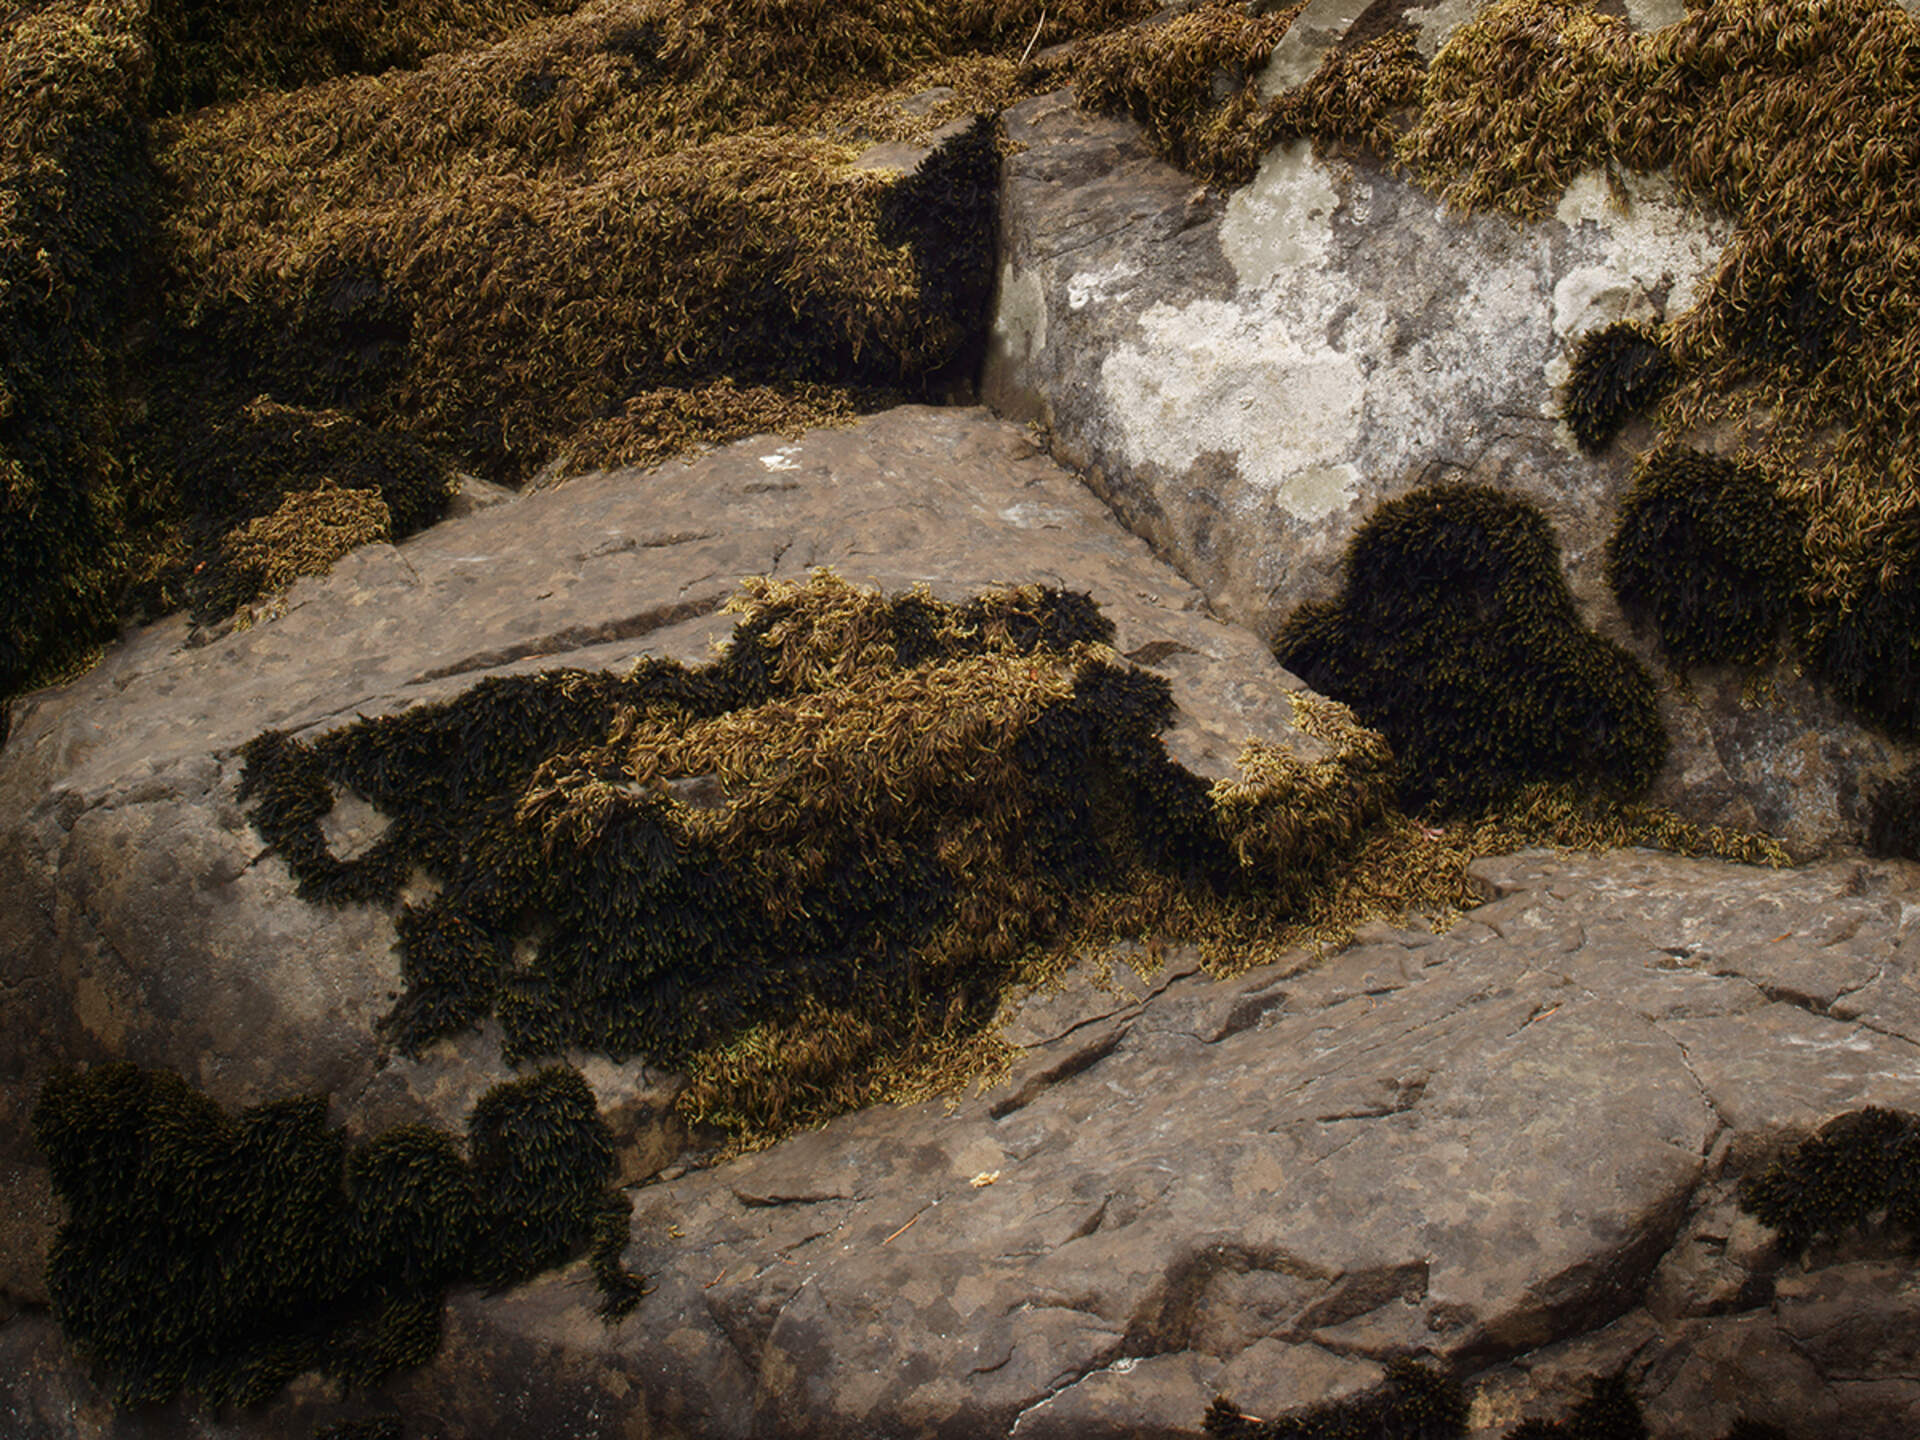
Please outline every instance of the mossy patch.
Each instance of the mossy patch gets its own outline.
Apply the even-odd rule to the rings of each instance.
[[[1575,346],[1561,400],[1561,413],[1580,448],[1592,455],[1603,451],[1632,416],[1650,412],[1672,389],[1678,375],[1658,326],[1644,321],[1620,321],[1585,334]]]
[[[1400,1359],[1389,1362],[1384,1383],[1377,1391],[1363,1398],[1311,1407],[1296,1416],[1264,1420],[1242,1414],[1227,1398],[1217,1398],[1205,1414],[1204,1431],[1215,1440],[1450,1440],[1465,1435],[1469,1408],[1458,1381],[1440,1371],[1410,1360]]]
[[[142,533],[154,525],[155,496],[125,442],[130,421],[119,401],[129,382],[124,339],[144,318],[153,291],[152,172],[145,145],[144,104],[149,62],[137,4],[64,2],[8,6],[0,26],[0,340],[6,361],[0,369],[0,697],[59,676],[112,631],[127,592],[147,576]]]
[[[1613,1374],[1592,1381],[1587,1395],[1578,1402],[1563,1421],[1530,1420],[1506,1432],[1505,1440],[1647,1440],[1648,1432],[1640,1407],[1623,1374]]]
[[[1869,1107],[1837,1117],[1758,1176],[1746,1180],[1740,1188],[1740,1207],[1776,1230],[1782,1251],[1797,1256],[1818,1239],[1836,1239],[1871,1221],[1880,1221],[1910,1239],[1920,1238],[1920,1118],[1887,1108]]]
[[[1423,69],[1409,35],[1400,27],[1365,35],[1331,53],[1308,82],[1277,98],[1262,95],[1259,74],[1303,5],[1257,15],[1232,0],[1211,0],[1184,13],[1093,39],[1072,60],[1077,100],[1084,108],[1127,115],[1142,125],[1150,144],[1172,163],[1217,184],[1236,185],[1251,179],[1265,154],[1283,140],[1310,136],[1321,149],[1350,145],[1387,147],[1399,132],[1401,118],[1418,94]]]
[[[1572,783],[1613,797],[1630,797],[1648,785],[1664,760],[1666,745],[1650,680],[1632,656],[1582,625],[1559,567],[1558,547],[1545,517],[1529,504],[1480,485],[1425,488],[1378,507],[1352,538],[1344,555],[1341,593],[1332,600],[1302,605],[1284,622],[1274,648],[1282,663],[1387,736],[1403,766],[1400,801],[1408,810],[1469,811],[1499,803],[1531,783]]]
[[[32,1114],[33,1131],[67,1214],[51,1248],[46,1275],[55,1315],[74,1347],[114,1372],[123,1404],[163,1401],[185,1389],[212,1403],[257,1404],[309,1369],[359,1384],[431,1358],[440,1345],[443,1293],[456,1283],[511,1284],[597,1246],[596,1266],[613,1284],[603,1298],[615,1311],[630,1308],[637,1282],[618,1268],[628,1204],[611,1186],[614,1149],[590,1092],[578,1073],[556,1067],[487,1091],[469,1122],[465,1155],[454,1136],[421,1125],[401,1126],[353,1148],[328,1123],[324,1096],[276,1101],[229,1114],[174,1073],[117,1063],[48,1077]]]
[[[953,1062],[996,1014],[1003,993],[1055,947],[1103,934],[1246,940],[1301,915],[1333,866],[1357,853],[1385,816],[1391,761],[1383,742],[1331,705],[1304,719],[1330,747],[1323,761],[1250,746],[1239,779],[1212,786],[1170,761],[1158,735],[1173,713],[1166,681],[1122,663],[1107,646],[1112,627],[1084,595],[1027,587],[948,606],[919,591],[888,599],[821,574],[804,586],[754,581],[735,604],[743,617],[723,657],[700,669],[647,659],[625,677],[568,671],[484,682],[460,699],[361,722],[310,741],[270,732],[247,745],[243,797],[309,899],[393,901],[415,867],[440,881],[436,896],[404,907],[398,920],[404,993],[385,1025],[404,1050],[495,1016],[515,1058],[579,1047],[692,1067],[708,1115],[753,1116],[766,1129],[877,1096],[906,1054]],[[356,792],[392,818],[380,840],[352,861],[328,853],[319,823],[341,788]]]
[[[294,8],[263,0],[152,0],[149,22],[155,69],[152,102],[156,113],[173,114],[244,98],[261,90],[291,90],[342,76],[416,67],[430,55],[465,49],[497,39],[530,20],[575,9],[578,0],[394,0],[374,6],[359,0],[322,0]]]
[[[1820,681],[1847,704],[1895,736],[1910,739],[1920,735],[1920,515],[1906,519],[1883,548],[1879,571],[1864,579],[1847,603],[1829,598],[1816,608],[1807,652],[1811,668]]]
[[[1777,658],[1802,603],[1808,566],[1804,549],[1805,517],[1799,506],[1784,499],[1761,467],[1687,449],[1661,447],[1640,458],[1606,552],[1607,579],[1626,614],[1655,631],[1667,656],[1682,670],[1701,664],[1764,665]]]

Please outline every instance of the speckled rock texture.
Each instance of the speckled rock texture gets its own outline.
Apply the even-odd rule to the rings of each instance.
[[[609,1329],[594,1320],[583,1266],[497,1297],[456,1296],[441,1359],[348,1402],[309,1381],[266,1409],[196,1431],[183,1411],[112,1416],[41,1317],[0,1326],[0,1418],[10,1436],[291,1435],[343,1415],[399,1413],[416,1436],[563,1437],[1193,1437],[1214,1393],[1262,1416],[1368,1387],[1390,1355],[1427,1351],[1467,1379],[1477,1434],[1490,1440],[1524,1417],[1562,1415],[1590,1376],[1625,1366],[1656,1436],[1716,1440],[1740,1417],[1803,1435],[1911,1436],[1920,1405],[1911,1352],[1920,1292],[1909,1258],[1888,1237],[1858,1235],[1787,1264],[1732,1200],[1738,1178],[1832,1115],[1867,1103],[1920,1107],[1920,866],[1838,861],[1780,873],[1629,851],[1594,857],[1527,852],[1476,867],[1488,901],[1447,932],[1374,927],[1341,955],[1213,981],[1176,953],[1150,978],[1126,970],[1030,1003],[1014,1032],[1024,1054],[1008,1082],[957,1103],[862,1112],[743,1160],[637,1188],[630,1258],[656,1286],[629,1320]]]
[[[53,1063],[122,1058],[178,1069],[228,1107],[314,1090],[335,1096],[338,1119],[361,1131],[427,1117],[459,1125],[479,1092],[508,1072],[490,1032],[439,1044],[417,1064],[388,1057],[373,1030],[399,988],[392,915],[382,906],[331,908],[298,901],[284,863],[267,855],[236,800],[240,746],[268,727],[305,733],[464,691],[483,677],[562,666],[622,669],[643,653],[702,663],[733,624],[719,609],[748,575],[800,578],[817,565],[894,592],[923,581],[944,599],[964,599],[996,584],[1050,583],[1090,592],[1115,623],[1119,647],[1168,676],[1183,714],[1164,739],[1177,759],[1207,776],[1225,776],[1248,737],[1324,753],[1294,727],[1286,692],[1299,687],[1252,634],[1212,619],[1196,591],[1149,554],[1083,486],[1036,451],[1022,431],[979,410],[908,408],[795,442],[762,438],[648,474],[617,472],[471,512],[407,543],[357,550],[326,578],[299,582],[278,616],[197,647],[179,618],[126,637],[88,676],[20,703],[0,761],[0,1093],[0,1292],[33,1300],[51,1212],[44,1174],[27,1138],[27,1116],[41,1077]],[[657,1171],[683,1139],[667,1116],[673,1077],[581,1057],[619,1138],[629,1179]],[[351,853],[385,822],[356,801],[332,811],[338,853]]]
[[[1656,319],[1685,309],[1716,268],[1726,222],[1684,208],[1661,177],[1628,177],[1631,204],[1622,211],[1598,173],[1578,179],[1549,219],[1523,227],[1498,214],[1464,219],[1375,162],[1315,159],[1305,141],[1277,146],[1247,187],[1213,191],[1155,159],[1132,123],[1083,113],[1064,90],[1009,110],[998,300],[983,395],[1001,413],[1049,426],[1054,448],[1227,617],[1269,636],[1299,603],[1333,595],[1344,543],[1380,502],[1446,480],[1490,484],[1537,503],[1557,530],[1571,586],[1588,621],[1664,674],[1654,642],[1629,630],[1603,577],[1604,550],[1636,453],[1652,436],[1639,420],[1598,460],[1581,454],[1558,417],[1556,395],[1579,337],[1617,319]],[[1657,797],[1701,821],[1763,826],[1807,852],[1860,839],[1864,798],[1908,753],[1855,723],[1805,678],[1783,666],[1759,692],[1726,671],[1698,670],[1688,691],[1666,684],[1660,707],[1674,746]],[[1291,27],[1266,74],[1271,89],[1299,83],[1368,7],[1355,0],[1315,0]],[[1398,5],[1429,54],[1477,4]],[[1625,7],[1643,27],[1677,18],[1680,7],[1650,0]]]

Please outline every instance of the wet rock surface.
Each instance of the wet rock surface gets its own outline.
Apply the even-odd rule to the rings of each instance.
[[[1920,1014],[1913,1009],[1912,950],[1920,939],[1920,870],[1899,863],[1831,862],[1783,873],[1627,850],[1593,857],[1532,851],[1476,865],[1488,901],[1446,932],[1373,926],[1341,954],[1214,981],[1177,951],[1150,977],[1125,968],[1030,1002],[1013,1032],[1023,1055],[1008,1081],[958,1102],[862,1112],[739,1161],[638,1187],[629,1257],[655,1287],[623,1325],[601,1326],[582,1265],[497,1297],[455,1296],[443,1356],[349,1405],[312,1381],[219,1433],[276,1436],[344,1413],[399,1412],[419,1434],[515,1436],[1193,1436],[1214,1393],[1263,1416],[1368,1387],[1392,1355],[1426,1351],[1468,1378],[1479,1435],[1566,1410],[1591,1375],[1625,1366],[1656,1434],[1715,1440],[1741,1415],[1801,1434],[1904,1435],[1920,1396],[1907,1362],[1920,1288],[1892,1238],[1859,1234],[1787,1263],[1733,1200],[1738,1179],[1833,1115],[1866,1104],[1920,1108]],[[84,1433],[72,1417],[109,1413],[42,1318],[26,1315],[0,1330],[9,1434],[167,1435],[183,1414],[119,1415]]]

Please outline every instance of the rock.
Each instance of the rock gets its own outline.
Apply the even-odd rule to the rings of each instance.
[[[1157,161],[1132,122],[1083,114],[1065,91],[1010,108],[1001,215],[1002,269],[982,397],[1001,413],[1048,427],[1055,455],[1086,473],[1091,484],[1227,617],[1270,637],[1296,605],[1334,594],[1343,545],[1375,506],[1423,485],[1451,479],[1489,484],[1539,505],[1556,529],[1570,583],[1586,621],[1663,672],[1652,640],[1629,629],[1603,577],[1603,553],[1645,424],[1597,459],[1580,454],[1556,414],[1572,343],[1591,329],[1622,318],[1657,318],[1684,310],[1711,276],[1729,226],[1684,208],[1661,177],[1628,177],[1631,208],[1620,211],[1597,173],[1579,178],[1548,220],[1522,228],[1502,216],[1460,217],[1376,162],[1315,159],[1305,141],[1276,147],[1249,186],[1223,195]],[[1673,752],[1653,794],[1695,820],[1765,827],[1805,852],[1859,841],[1868,791],[1906,759],[1908,750],[1861,726],[1792,667],[1781,667],[1758,689],[1728,670],[1702,670],[1660,698]],[[1319,0],[1296,20],[1272,62],[1280,81],[1308,70],[1367,7]],[[1404,6],[1429,53],[1475,5]],[[1660,23],[1673,6],[1630,6],[1642,24]]]
[[[816,565],[895,591],[922,582],[952,600],[997,584],[1043,582],[1089,590],[1114,621],[1121,648],[1169,677],[1182,713],[1165,740],[1174,756],[1211,779],[1233,774],[1240,745],[1251,736],[1322,753],[1293,723],[1287,693],[1298,688],[1253,635],[1213,620],[1199,597],[1013,427],[977,411],[907,409],[793,442],[755,440],[651,474],[608,474],[476,511],[401,546],[366,546],[324,578],[299,581],[279,617],[191,649],[179,618],[130,635],[84,678],[21,702],[0,766],[0,885],[13,900],[0,914],[0,1026],[14,1040],[0,1070],[0,1178],[9,1220],[0,1275],[8,1294],[33,1301],[49,1222],[44,1173],[26,1133],[38,1081],[54,1063],[121,1058],[178,1069],[229,1108],[313,1090],[334,1096],[341,1120],[358,1133],[427,1117],[458,1126],[478,1093],[510,1072],[490,1031],[437,1043],[416,1064],[389,1056],[374,1028],[400,989],[392,916],[378,906],[323,907],[299,901],[283,862],[267,853],[236,801],[240,746],[268,727],[308,733],[464,691],[482,677],[561,666],[621,668],[643,653],[701,663],[732,625],[720,608],[747,575],[802,577]],[[677,1082],[639,1064],[586,1069],[620,1136],[626,1177],[636,1181],[670,1163],[688,1138],[669,1111]],[[345,804],[328,817],[344,854],[370,843],[386,821],[367,805]]]
[[[1372,1386],[1385,1359],[1414,1350],[1435,1355],[1467,1377],[1478,1438],[1530,1416],[1561,1417],[1592,1376],[1626,1365],[1656,1435],[1717,1440],[1736,1417],[1890,1438],[1920,1399],[1909,1355],[1920,1290],[1893,1239],[1867,1233],[1785,1263],[1729,1201],[1739,1177],[1833,1114],[1865,1104],[1920,1108],[1920,1027],[1871,1001],[1877,975],[1907,968],[1920,937],[1920,866],[1845,862],[1774,872],[1635,851],[1564,857],[1536,851],[1476,864],[1489,901],[1447,932],[1379,926],[1317,968],[1307,957],[1219,983],[1176,954],[1158,976],[1121,969],[1111,991],[1076,985],[1026,1010],[1015,1074],[978,1096],[850,1115],[756,1155],[638,1188],[629,1258],[655,1286],[626,1323],[595,1322],[584,1264],[496,1297],[455,1296],[442,1357],[349,1402],[308,1381],[224,1433],[262,1437],[373,1410],[502,1440],[534,1435],[1192,1437],[1214,1392],[1264,1416]],[[0,1404],[21,1436],[72,1436],[72,1415],[101,1413],[100,1392],[60,1357],[45,1320],[22,1316],[0,1334]],[[107,1433],[157,1435],[177,1406]],[[1844,992],[1857,1010],[1846,1022],[1822,996]],[[1753,1056],[1766,1057],[1772,1084],[1747,1078]]]

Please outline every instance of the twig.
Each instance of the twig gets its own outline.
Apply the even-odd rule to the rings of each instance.
[[[1046,11],[1043,6],[1034,33],[1020,59],[1019,65],[1024,66],[1038,41],[1046,19]]]

